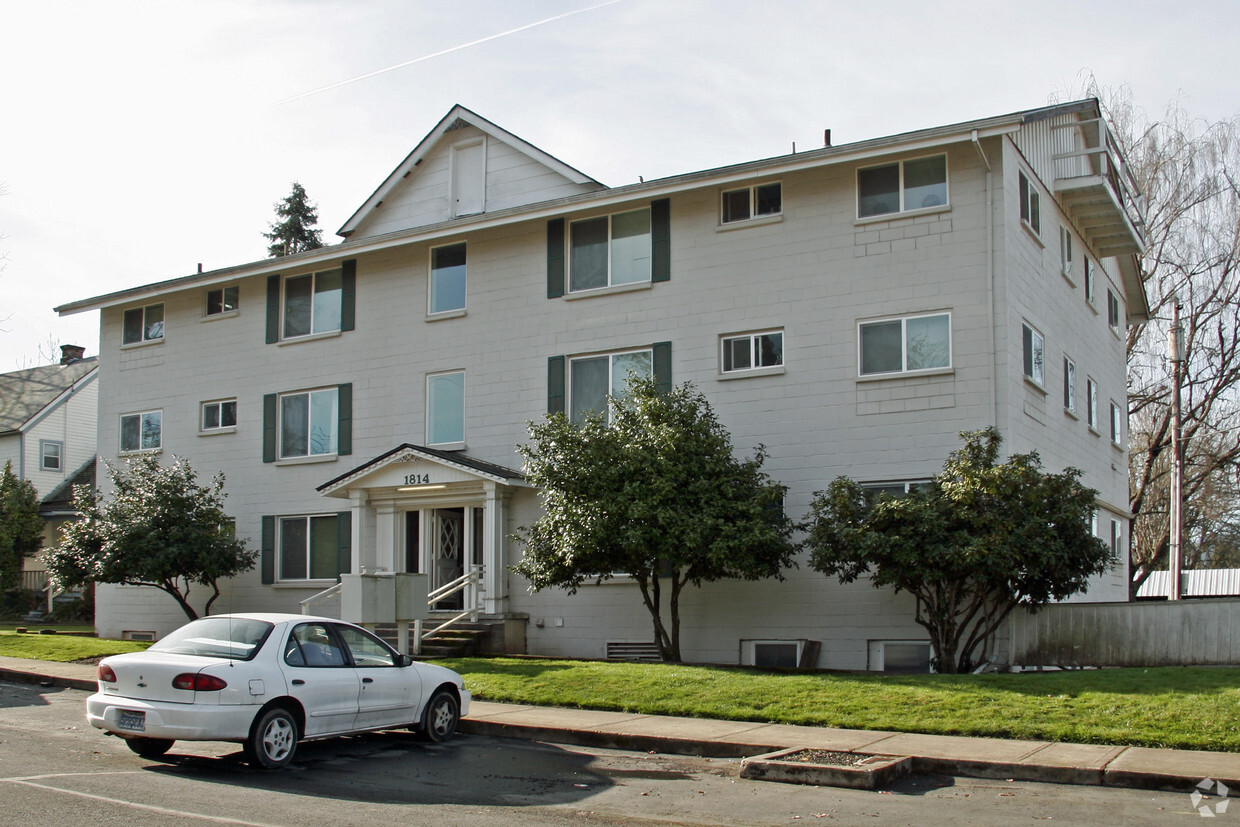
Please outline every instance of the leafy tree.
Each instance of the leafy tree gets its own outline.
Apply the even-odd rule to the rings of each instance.
[[[807,541],[811,568],[848,583],[868,574],[874,586],[909,592],[916,600],[915,621],[928,631],[940,673],[968,672],[978,664],[978,652],[1016,606],[1033,609],[1084,590],[1090,577],[1107,571],[1115,562],[1110,548],[1091,533],[1091,520],[1097,491],[1079,484],[1080,471],[1070,468],[1059,474],[1043,473],[1036,453],[1014,455],[999,465],[1000,433],[991,429],[961,433],[965,446],[952,453],[934,480],[902,497],[868,498],[860,484],[843,476],[812,500]]]
[[[113,491],[97,500],[88,486],[74,488],[74,505],[84,519],[66,525],[61,545],[47,554],[47,568],[58,585],[72,587],[94,582],[154,587],[171,595],[190,619],[199,617],[188,598],[195,583],[212,590],[202,612],[207,615],[220,593],[218,580],[252,569],[257,554],[235,537],[232,522],[223,511],[223,474],[217,474],[207,486],[198,486],[196,474],[186,459],[177,458],[171,466],[162,466],[154,455],[128,460],[124,472],[109,464],[107,468]]]
[[[39,496],[31,481],[19,479],[12,471],[11,462],[6,461],[0,480],[0,592],[17,588],[24,558],[35,555],[42,548],[43,540],[44,522],[39,513]]]
[[[532,590],[561,587],[574,594],[586,580],[602,581],[624,572],[636,582],[653,623],[655,642],[664,661],[680,662],[680,598],[685,587],[725,579],[783,578],[780,571],[790,565],[795,548],[789,539],[794,526],[782,511],[784,488],[760,470],[766,456],[760,446],[751,460],[734,458],[729,434],[718,422],[707,400],[688,383],[661,393],[653,380],[632,376],[625,397],[609,399],[610,415],[594,414],[578,427],[559,412],[529,426],[531,441],[520,448],[527,480],[540,489],[544,514],[534,525],[520,528],[515,538],[526,546],[523,560],[512,569],[530,581]],[[666,622],[662,613],[665,586],[668,591]]]
[[[321,230],[314,228],[318,221],[317,207],[310,203],[303,187],[295,181],[289,196],[274,205],[278,219],[270,225],[270,232],[262,234],[270,243],[268,249],[268,257],[276,257],[316,249],[324,246],[321,237]]]

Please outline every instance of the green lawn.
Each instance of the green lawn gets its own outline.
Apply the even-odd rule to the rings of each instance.
[[[19,634],[14,631],[20,624],[0,624],[0,656],[67,662],[127,652],[141,651],[151,645],[145,642],[112,640],[66,634],[62,632],[81,631],[93,631],[93,627],[72,625],[36,626],[26,626],[28,632]],[[59,634],[41,634],[40,629],[56,629]]]
[[[938,675],[892,676],[849,673],[775,673],[745,668],[548,660],[473,658],[439,661],[463,674],[474,696],[481,700],[790,724],[1086,743],[1121,744],[1240,752],[1240,668],[1107,669],[1065,672],[958,676]]]

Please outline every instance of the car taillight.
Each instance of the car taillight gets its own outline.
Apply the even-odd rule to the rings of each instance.
[[[104,682],[117,682],[117,677],[114,671],[110,666],[103,664],[99,664],[97,668],[97,680]]]
[[[184,673],[175,677],[172,682],[172,686],[178,689],[196,691],[217,691],[226,688],[227,684],[223,679],[214,676],[197,673]]]

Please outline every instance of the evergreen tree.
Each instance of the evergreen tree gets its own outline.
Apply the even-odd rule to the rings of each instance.
[[[39,497],[32,483],[17,478],[12,471],[11,462],[6,462],[0,478],[0,591],[16,588],[23,559],[37,553],[42,546],[44,523],[38,512]]]
[[[270,243],[268,249],[268,257],[276,257],[316,249],[324,246],[321,236],[321,231],[314,226],[318,223],[317,207],[310,203],[303,187],[298,182],[293,182],[290,194],[282,201],[275,204],[277,219],[270,226],[271,231],[263,234]]]

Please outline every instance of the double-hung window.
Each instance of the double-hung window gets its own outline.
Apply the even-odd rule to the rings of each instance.
[[[653,354],[651,349],[574,358],[569,361],[569,384],[568,388],[570,420],[578,424],[582,423],[590,413],[600,413],[609,418],[608,396],[622,398],[627,391],[627,383],[630,373],[642,378],[651,377],[653,370]]]
[[[291,277],[284,279],[283,306],[283,339],[292,338],[340,330],[343,287],[341,268]]]
[[[945,155],[936,155],[861,169],[857,170],[858,218],[864,218],[943,206],[947,204],[947,164]]]
[[[126,310],[123,315],[122,345],[130,345],[162,340],[164,335],[164,305],[160,303]]]
[[[1110,522],[1110,545],[1112,553],[1118,557],[1120,555],[1122,544],[1122,528],[1119,521],[1112,519]]]
[[[279,517],[279,579],[283,581],[296,580],[317,580],[334,579],[340,574],[339,533],[338,517],[334,515]]]
[[[1044,340],[1042,334],[1027,324],[1022,324],[1022,335],[1023,375],[1040,387],[1044,387]]]
[[[229,399],[201,403],[201,431],[206,432],[234,428],[237,422],[237,404],[236,399]]]
[[[858,324],[859,344],[859,373],[864,376],[949,368],[951,364],[951,334],[950,313],[938,313],[866,322]]]
[[[465,374],[462,370],[448,373],[435,374],[427,376],[427,414],[426,418],[427,440],[429,445],[442,445],[464,443]]]
[[[778,215],[782,213],[782,186],[780,182],[775,182],[737,189],[724,191],[721,197],[721,223],[726,224],[741,222],[756,218]]]
[[[1065,411],[1071,413],[1075,413],[1076,407],[1075,375],[1076,369],[1074,362],[1065,355],[1063,361],[1063,402]]]
[[[466,243],[460,243],[432,248],[430,252],[429,313],[434,314],[464,310],[466,303]]]
[[[1108,325],[1116,335],[1121,335],[1120,316],[1120,306],[1118,298],[1112,290],[1108,287],[1107,294]]]
[[[782,331],[767,331],[726,337],[721,338],[721,369],[723,373],[738,373],[772,367],[779,367],[784,364]]]
[[[46,471],[63,471],[63,443],[59,441],[40,440],[40,469]]]
[[[1110,404],[1110,437],[1112,444],[1118,447],[1122,446],[1122,441],[1123,421],[1122,410],[1118,404],[1112,401]]]
[[[1095,265],[1092,259],[1087,256],[1085,260],[1084,288],[1086,301],[1092,305],[1095,301]]]
[[[1019,185],[1020,216],[1025,225],[1036,235],[1040,236],[1040,194],[1028,177],[1022,171],[1019,175]]]
[[[1060,226],[1060,235],[1061,267],[1062,274],[1070,279],[1073,274],[1073,248],[1071,231],[1065,226]]]
[[[233,285],[210,290],[206,293],[205,316],[210,317],[231,313],[239,309],[239,286]]]
[[[150,411],[120,416],[120,452],[125,453],[159,450],[162,446],[162,411]]]
[[[571,222],[569,245],[569,292],[589,290],[651,281],[651,208],[642,209]]]
[[[1091,378],[1087,378],[1087,425],[1092,429],[1096,431],[1098,427],[1098,390],[1096,382]]]
[[[326,388],[317,390],[279,395],[279,455],[281,459],[337,454],[338,388]]]

